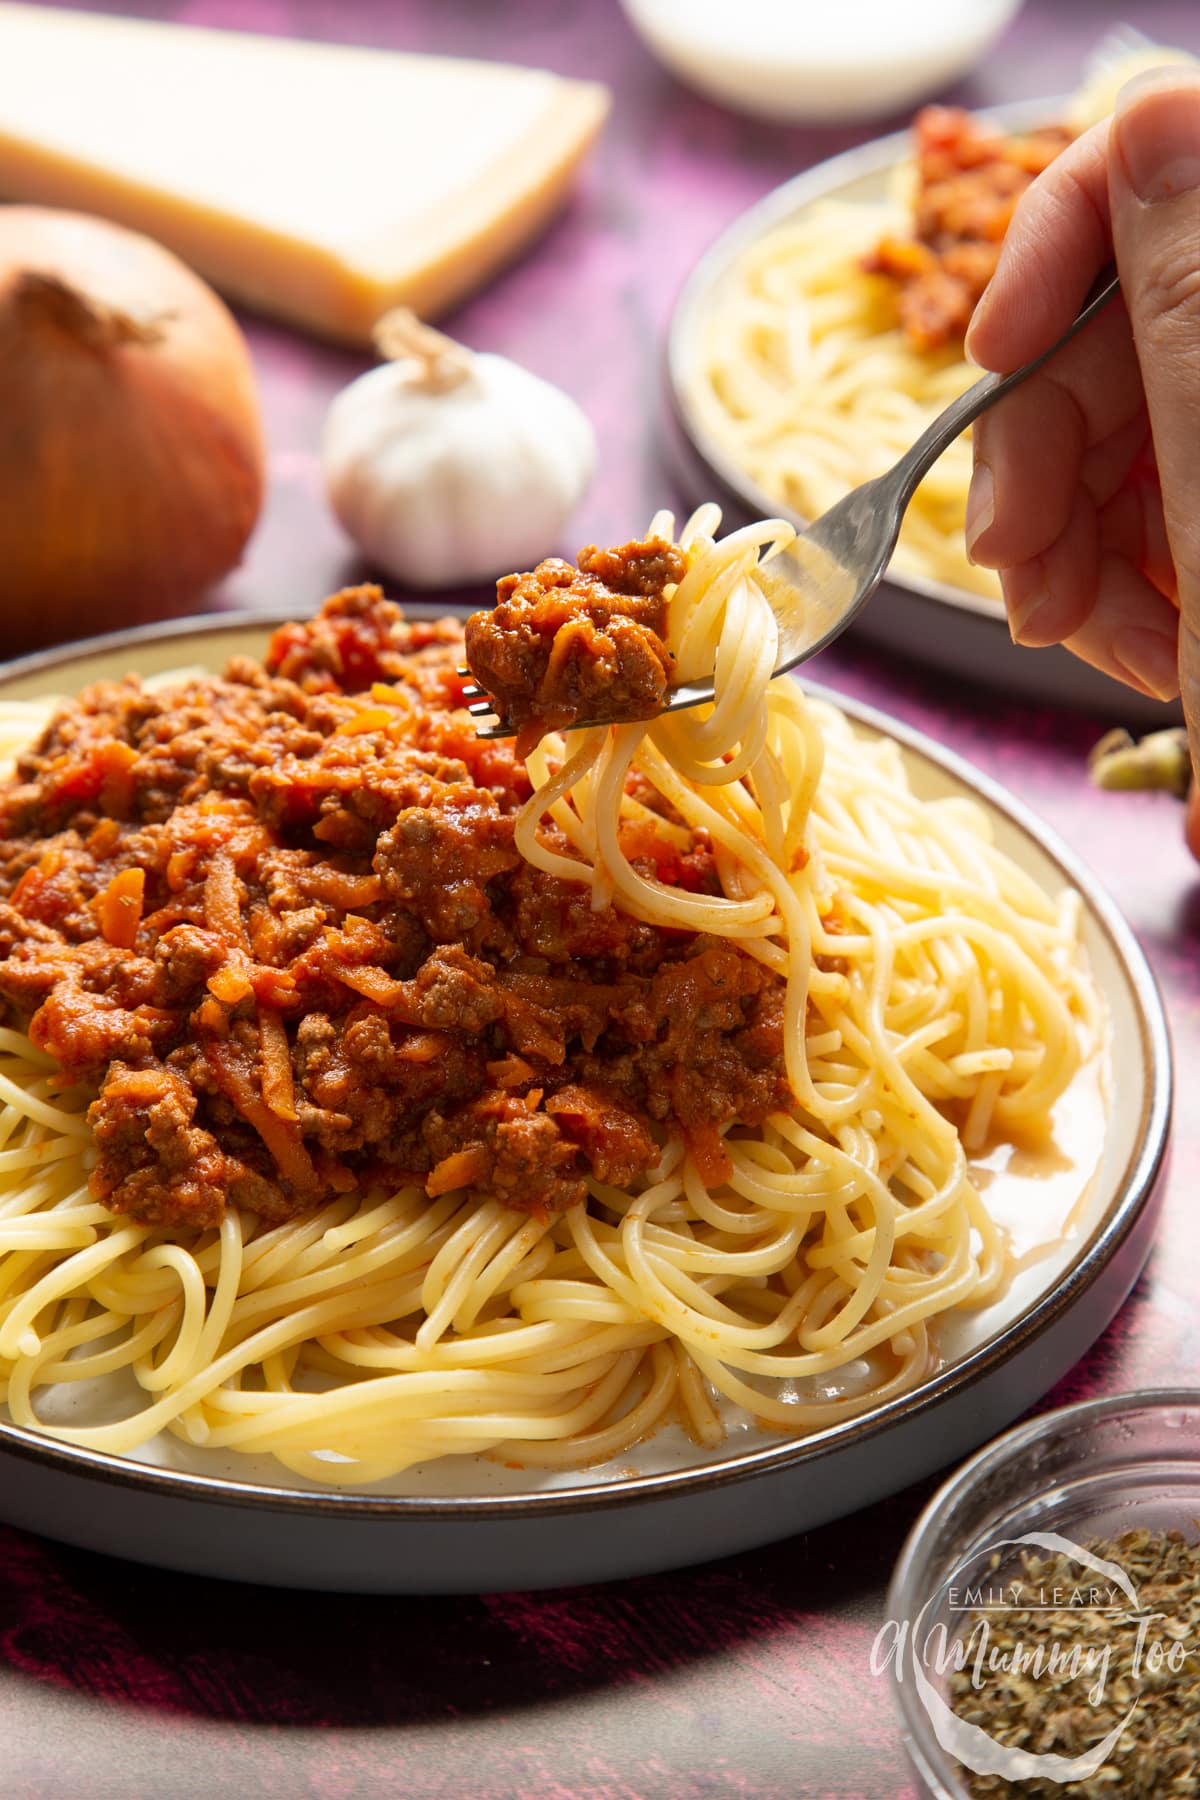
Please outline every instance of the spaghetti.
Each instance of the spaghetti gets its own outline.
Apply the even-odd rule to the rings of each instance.
[[[763,491],[805,519],[818,517],[854,487],[887,471],[941,412],[979,376],[962,354],[962,337],[974,301],[991,273],[1008,216],[1019,193],[1057,148],[1110,111],[1120,84],[1140,70],[1183,55],[1149,46],[1104,58],[1066,110],[1065,126],[1008,139],[964,114],[931,107],[917,119],[915,157],[896,166],[879,200],[822,199],[768,232],[743,252],[713,296],[698,331],[688,386],[688,401],[703,432]],[[904,517],[893,567],[907,574],[1000,601],[998,576],[969,562],[964,543],[966,500],[973,465],[967,433],[925,475]]]
[[[914,797],[894,744],[861,740],[838,712],[769,677],[775,661],[774,621],[754,571],[792,533],[771,521],[716,541],[717,509],[704,507],[679,535],[682,578],[667,596],[666,644],[681,680],[717,668],[717,700],[712,707],[564,738],[551,732],[527,756],[534,791],[514,811],[515,844],[543,884],[567,884],[599,923],[616,916],[696,942],[732,946],[782,993],[776,1044],[792,1098],[756,1125],[721,1124],[716,1144],[661,1126],[649,1170],[623,1187],[588,1174],[585,1197],[562,1209],[518,1210],[481,1190],[413,1180],[369,1183],[274,1223],[237,1204],[200,1229],[112,1211],[88,1190],[97,1152],[85,1114],[95,1086],[63,1090],[58,1066],[15,1028],[0,1031],[0,1370],[12,1419],[97,1451],[128,1455],[161,1430],[212,1449],[265,1453],[319,1484],[362,1485],[442,1455],[493,1451],[535,1467],[606,1461],[674,1417],[705,1447],[720,1444],[725,1406],[744,1406],[769,1430],[809,1431],[909,1389],[936,1365],[938,1320],[1001,1293],[1010,1270],[1006,1246],[972,1182],[969,1155],[995,1138],[1041,1128],[1099,1034],[1098,1006],[1077,952],[1075,896],[1049,897],[992,845],[984,816],[970,804]],[[119,1378],[134,1404],[84,1422],[58,1412],[56,1398]],[[0,720],[10,750],[37,734],[50,709],[9,705]],[[688,887],[677,866],[703,846],[715,878]],[[664,514],[650,536],[674,537]]]

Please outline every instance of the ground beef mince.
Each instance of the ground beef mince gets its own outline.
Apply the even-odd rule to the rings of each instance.
[[[0,1001],[71,1077],[100,1084],[90,1115],[99,1154],[92,1187],[112,1208],[167,1227],[214,1225],[228,1201],[281,1221],[374,1179],[420,1181],[431,1195],[466,1187],[543,1215],[583,1197],[589,1177],[623,1187],[653,1166],[666,1135],[683,1135],[712,1179],[726,1169],[718,1128],[735,1120],[753,1126],[790,1101],[782,1066],[782,983],[733,945],[593,910],[587,885],[550,879],[525,864],[513,845],[514,816],[531,789],[512,743],[479,741],[461,704],[462,633],[456,623],[410,624],[371,587],[338,594],[313,621],[278,630],[263,664],[238,658],[225,673],[149,693],[135,679],[96,685],[62,708],[0,793]],[[630,623],[661,621],[662,586],[678,574],[668,545],[593,554],[602,576],[570,570],[566,579],[618,597]],[[717,891],[711,847],[701,833],[683,845],[677,820],[661,833],[642,815],[624,842],[638,868],[696,892]]]
[[[577,567],[556,557],[542,562],[532,573],[509,576],[497,583],[497,603],[493,611],[474,614],[466,625],[466,660],[477,683],[486,691],[500,717],[516,731],[519,751],[524,755],[549,730],[560,730],[597,717],[627,722],[651,718],[661,711],[672,682],[672,659],[666,648],[667,589],[682,580],[686,565],[679,548],[659,538],[602,551],[591,545],[580,552]]]
[[[898,308],[907,339],[923,352],[963,338],[976,304],[994,272],[1005,233],[1018,199],[1039,173],[1066,147],[1072,136],[1064,127],[1051,127],[1010,137],[979,124],[963,110],[934,106],[923,109],[915,121],[917,180],[913,237],[885,239],[867,261],[868,270],[889,274],[900,284]]]

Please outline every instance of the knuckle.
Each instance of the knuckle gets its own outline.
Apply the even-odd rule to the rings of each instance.
[[[1194,240],[1164,248],[1149,260],[1142,282],[1144,307],[1150,322],[1164,324],[1173,329],[1183,328],[1200,339],[1200,246]]]

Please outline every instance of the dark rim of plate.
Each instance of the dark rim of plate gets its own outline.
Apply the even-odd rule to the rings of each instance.
[[[0,1419],[0,1455],[12,1455],[69,1474],[182,1501],[370,1520],[481,1518],[507,1519],[614,1508],[678,1496],[813,1462],[844,1441],[881,1437],[982,1379],[1031,1343],[1097,1281],[1131,1234],[1155,1187],[1164,1162],[1174,1092],[1170,1039],[1157,982],[1129,924],[1083,862],[1031,810],[958,755],[933,744],[920,732],[817,683],[804,683],[806,691],[839,707],[852,721],[895,741],[908,753],[954,778],[1031,839],[1054,864],[1065,886],[1076,887],[1123,972],[1137,1016],[1140,1056],[1148,1075],[1131,1156],[1113,1185],[1115,1205],[1054,1286],[991,1339],[890,1402],[801,1438],[769,1443],[702,1465],[587,1484],[545,1492],[420,1497],[278,1487],[152,1466],[75,1447]],[[0,701],[57,669],[114,654],[250,630],[264,633],[301,615],[292,608],[223,613],[161,622],[40,651],[0,666]],[[447,617],[450,607],[406,603],[410,618]]]

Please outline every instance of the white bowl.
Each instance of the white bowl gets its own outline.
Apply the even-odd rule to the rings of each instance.
[[[1016,13],[1022,0],[842,0],[818,6],[801,0],[621,0],[627,16],[651,51],[683,82],[737,110],[779,121],[840,122],[883,117],[939,91],[972,68]]]

